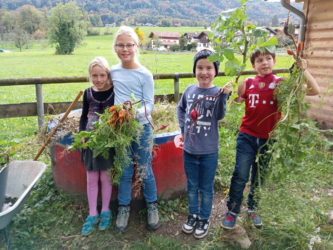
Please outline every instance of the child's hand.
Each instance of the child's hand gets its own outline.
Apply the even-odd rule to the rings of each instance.
[[[300,68],[304,70],[308,69],[307,68],[307,61],[304,59],[299,58],[296,62],[296,67]]]
[[[223,88],[224,89],[224,93],[228,94],[229,93],[233,90],[232,81],[231,79],[231,81],[225,84]]]
[[[85,142],[85,138],[82,138],[82,144],[86,143]],[[82,147],[82,149],[86,149],[86,147]]]
[[[135,117],[136,119],[145,118],[145,110],[142,106],[142,108],[137,109]]]

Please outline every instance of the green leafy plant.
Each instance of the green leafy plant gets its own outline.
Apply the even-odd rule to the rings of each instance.
[[[21,145],[19,144],[20,140],[16,139],[12,139],[14,140],[1,140],[0,143],[0,168],[9,162],[10,157],[14,156],[15,155],[17,150],[21,148]]]
[[[68,148],[71,150],[80,149],[86,147],[92,149],[94,157],[101,154],[103,157],[108,158],[110,148],[116,148],[116,154],[114,160],[114,167],[112,170],[112,184],[118,185],[125,165],[126,166],[132,161],[128,154],[128,151],[133,140],[139,144],[139,137],[142,131],[142,127],[134,117],[136,108],[125,104],[120,104],[114,107],[105,110],[104,114],[100,115],[99,120],[93,124],[95,128],[91,131],[82,131],[78,134],[74,134],[75,142]],[[81,143],[83,138],[86,138],[85,143]]]
[[[209,35],[209,39],[219,45],[225,42],[229,46],[223,49],[218,46],[214,48],[215,52],[208,58],[213,62],[218,60],[222,63],[226,58],[225,67],[225,74],[228,76],[237,76],[236,81],[237,82],[241,72],[245,69],[246,63],[252,51],[258,49],[263,52],[267,49],[268,51],[273,52],[275,51],[275,47],[278,43],[277,37],[268,38],[268,31],[265,29],[257,27],[253,24],[245,25],[247,19],[246,10],[246,6],[247,0],[239,0],[241,7],[222,12],[213,25],[212,30]],[[234,56],[237,54],[243,55],[241,61]]]

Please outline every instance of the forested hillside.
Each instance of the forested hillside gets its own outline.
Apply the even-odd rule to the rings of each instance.
[[[95,14],[100,15],[103,24],[110,23],[115,23],[119,24],[122,22],[132,25],[139,23],[148,23],[157,24],[166,19],[165,25],[172,25],[179,22],[182,26],[193,26],[195,21],[202,26],[206,23],[212,23],[222,11],[240,6],[237,0],[189,0],[185,1],[181,0],[135,0],[76,0],[76,4],[84,8],[90,15]],[[268,25],[271,21],[273,16],[277,15],[282,22],[286,17],[288,12],[277,2],[266,2],[263,0],[249,0],[248,9],[249,20],[254,21],[259,21],[261,25]],[[39,9],[45,8],[49,10],[54,7],[60,2],[65,3],[70,1],[68,0],[0,0],[0,9],[15,10],[20,7],[27,4],[32,5]],[[302,4],[295,4],[297,8],[302,9]],[[291,17],[296,21],[297,17]]]

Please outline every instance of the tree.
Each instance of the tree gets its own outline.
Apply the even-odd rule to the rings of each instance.
[[[289,23],[288,26],[288,33],[294,36],[295,34],[295,25],[293,23]]]
[[[138,36],[139,40],[139,44],[142,45],[144,45],[146,43],[146,39],[143,31],[138,27],[136,27],[135,32]]]
[[[277,16],[278,15],[274,15],[272,19],[272,26],[274,27],[278,27],[279,25],[279,20]]]
[[[39,27],[41,22],[42,14],[42,13],[37,10],[34,6],[28,5],[23,5],[19,10],[19,12],[17,16],[17,22],[16,24],[20,26],[20,28],[24,30],[30,34],[33,34]]]
[[[187,40],[185,36],[183,34],[179,39],[179,45],[181,50],[184,50],[185,45],[186,47],[187,41]]]
[[[50,28],[48,32],[49,36],[50,43],[56,45],[56,54],[71,54],[74,50],[76,44],[80,44],[86,35],[90,23],[88,15],[86,11],[82,8],[76,6],[74,2],[69,2],[64,5],[60,3],[55,7],[51,9],[51,15],[49,18]]]
[[[181,48],[180,47],[178,44],[174,44],[170,46],[170,50],[173,51],[177,51]]]
[[[20,49],[21,52],[21,48],[25,45],[25,41],[27,32],[25,31],[24,31],[18,27],[12,31],[11,36],[10,36],[12,41],[13,41],[15,46]]]
[[[161,41],[160,41],[158,36],[156,35],[154,35],[153,40],[153,44],[155,45],[155,49],[157,49],[162,46],[162,45]]]
[[[4,45],[9,41],[9,35],[7,33],[3,33],[1,34],[0,35],[0,40],[1,48],[4,49]]]
[[[195,21],[193,25],[194,27],[198,27],[198,21]]]

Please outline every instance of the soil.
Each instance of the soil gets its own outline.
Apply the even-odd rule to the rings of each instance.
[[[124,237],[134,241],[145,238],[153,233],[158,236],[162,236],[167,238],[171,238],[183,243],[190,245],[195,244],[196,241],[193,234],[186,234],[182,232],[182,226],[187,219],[188,215],[187,213],[181,213],[172,220],[162,223],[156,231],[154,232],[149,231],[146,227],[146,216],[142,216],[137,213],[131,212],[129,223],[129,228],[124,235]],[[227,200],[223,191],[215,193],[212,212],[210,219],[211,223],[210,229],[216,228],[220,228],[221,223],[226,211],[226,204]]]

